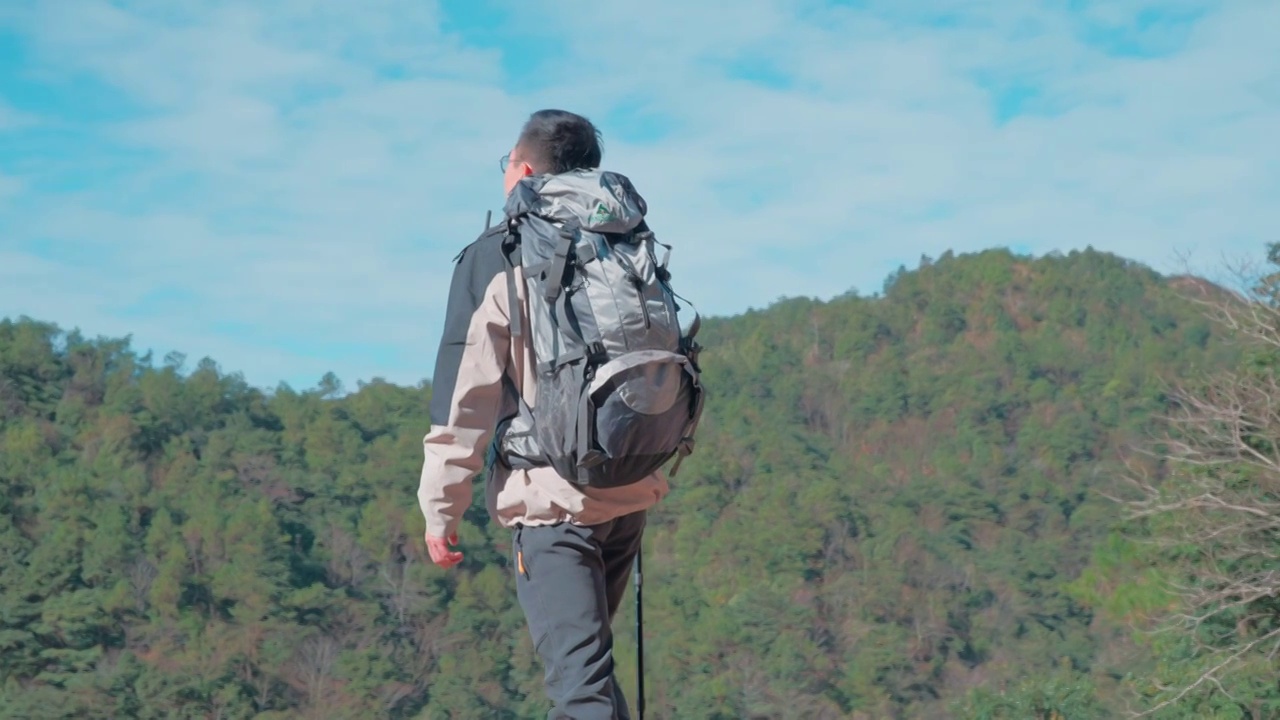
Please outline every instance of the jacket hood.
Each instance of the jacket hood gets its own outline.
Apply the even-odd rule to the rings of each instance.
[[[576,170],[556,175],[545,174],[526,177],[515,186],[508,197],[504,211],[508,218],[528,213],[558,222],[575,219],[583,229],[600,233],[624,233],[632,231],[643,222],[648,207],[628,178],[615,172],[596,170]]]

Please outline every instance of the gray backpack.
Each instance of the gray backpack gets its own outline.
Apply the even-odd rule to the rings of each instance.
[[[505,207],[507,271],[512,337],[524,334],[516,299],[514,265],[520,264],[525,279],[537,385],[534,409],[521,401],[514,415],[503,420],[494,439],[496,454],[509,467],[552,466],[562,477],[581,486],[614,487],[639,481],[678,455],[672,475],[691,450],[705,399],[697,359],[700,347],[693,341],[701,321],[692,306],[690,322],[682,327],[667,265],[670,245],[660,263],[656,258],[656,238],[645,222],[646,204],[627,178],[614,172],[584,171],[526,177],[510,193]]]

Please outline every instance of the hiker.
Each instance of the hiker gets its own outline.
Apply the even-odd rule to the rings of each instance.
[[[548,718],[630,718],[628,706],[614,674],[611,622],[617,611],[645,528],[647,511],[669,493],[668,477],[659,466],[669,457],[688,455],[701,404],[692,334],[676,322],[678,306],[668,291],[666,267],[652,256],[653,237],[644,222],[645,203],[623,175],[599,171],[602,154],[599,131],[585,117],[561,110],[543,110],[530,115],[509,154],[501,160],[507,199],[503,218],[457,255],[435,371],[418,498],[426,523],[426,543],[433,563],[451,569],[463,560],[455,531],[473,496],[469,481],[487,465],[486,504],[491,518],[512,531],[512,562],[518,601],[525,614],[534,647],[544,665],[546,692],[553,705]],[[567,307],[582,327],[566,328],[554,321]],[[598,394],[587,404],[580,392],[589,382]],[[605,236],[636,240],[604,248]],[[552,280],[576,276],[568,290]],[[623,296],[632,299],[624,312],[615,309]],[[617,273],[616,282],[589,273]],[[628,353],[624,346],[654,350]],[[589,312],[596,325],[582,322]]]

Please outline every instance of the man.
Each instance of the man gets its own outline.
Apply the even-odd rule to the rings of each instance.
[[[544,664],[546,690],[554,706],[547,717],[581,720],[631,717],[614,675],[611,623],[621,600],[644,530],[647,510],[668,494],[667,478],[660,470],[631,484],[603,489],[572,484],[550,467],[515,468],[494,460],[486,481],[486,503],[491,517],[513,531],[513,562],[518,600],[526,616],[535,649]],[[426,542],[432,560],[442,568],[456,567],[464,555],[455,549],[457,524],[471,500],[470,479],[482,470],[498,423],[516,414],[521,397],[528,407],[535,407],[535,374],[530,332],[512,333],[512,311],[517,312],[516,327],[530,328],[526,285],[517,262],[514,283],[508,276],[504,223],[497,224],[464,249],[457,259],[434,377],[430,410],[432,429],[424,438],[425,455],[418,496],[426,524]],[[504,189],[508,196],[524,177],[598,168],[602,156],[598,130],[585,118],[563,110],[542,110],[529,117],[504,164]]]

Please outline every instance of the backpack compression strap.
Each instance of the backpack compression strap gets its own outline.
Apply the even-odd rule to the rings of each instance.
[[[566,220],[560,230],[560,239],[557,245],[549,274],[546,291],[547,301],[554,303],[562,291],[568,255],[574,243],[578,228],[578,224],[574,218]]]
[[[690,415],[690,422],[687,433],[680,441],[677,451],[677,458],[669,473],[670,477],[675,477],[684,459],[690,455],[694,449],[696,431],[701,418],[705,398],[704,391],[699,380],[694,386],[695,397],[691,398],[693,405]],[[691,374],[695,371],[691,368],[686,368]]]

